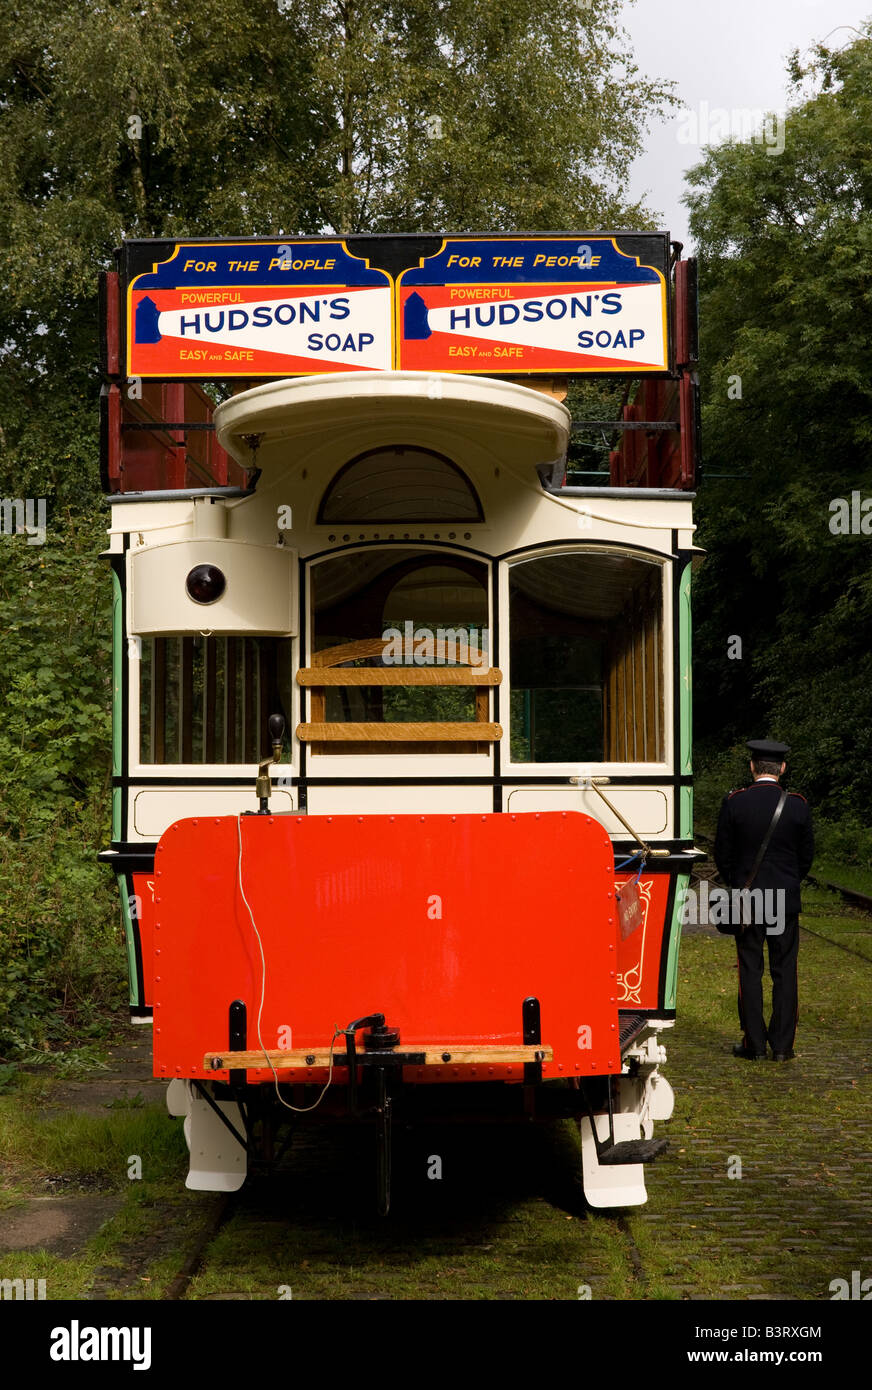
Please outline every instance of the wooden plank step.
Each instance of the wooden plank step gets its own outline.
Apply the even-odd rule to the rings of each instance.
[[[553,1048],[543,1045],[506,1045],[453,1046],[449,1044],[417,1043],[401,1043],[398,1052],[424,1053],[424,1066],[519,1064],[553,1061]],[[236,1070],[269,1067],[270,1063],[277,1070],[286,1068],[327,1067],[330,1062],[330,1048],[319,1048],[306,1051],[255,1050],[211,1052],[204,1056],[205,1070]],[[335,1066],[345,1066],[347,1052],[338,1038],[333,1060]],[[446,1064],[445,1053],[450,1058]]]
[[[454,742],[497,742],[502,736],[502,727],[496,723],[469,721],[456,723],[442,722],[415,723],[395,722],[367,722],[363,723],[335,722],[302,723],[297,726],[297,739],[307,742]]]
[[[296,678],[298,684],[305,687],[384,686],[495,686],[502,682],[503,674],[498,668],[445,667],[327,668],[323,667],[299,668]]]

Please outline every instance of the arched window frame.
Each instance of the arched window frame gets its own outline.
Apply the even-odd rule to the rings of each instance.
[[[424,446],[408,444],[380,445],[382,446],[364,451],[347,462],[334,474],[321,497],[316,518],[317,524],[327,525],[444,524],[475,524],[484,521],[483,510],[478,492],[468,475],[459,465],[445,455]],[[392,451],[407,450],[430,457],[445,465],[460,477],[475,507],[476,515],[467,519],[442,515],[408,518],[399,517],[383,518],[378,517],[368,518],[364,521],[356,517],[325,517],[325,511],[331,497],[344,476],[352,469],[365,460]]]

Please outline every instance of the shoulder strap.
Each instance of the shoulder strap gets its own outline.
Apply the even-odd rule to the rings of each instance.
[[[775,829],[781,817],[788,793],[785,789],[781,789],[780,797],[771,821],[759,849],[753,866],[749,876],[744,886],[745,890],[750,888],[759,871]]]

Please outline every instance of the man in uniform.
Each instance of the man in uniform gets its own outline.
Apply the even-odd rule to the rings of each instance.
[[[751,877],[783,794],[779,782],[785,771],[789,746],[769,740],[750,740],[752,785],[729,793],[721,807],[713,855],[722,880],[729,889],[762,889],[763,894],[754,894],[754,910],[732,918],[736,932],[739,980],[738,1012],[743,1034],[741,1042],[732,1048],[735,1056],[751,1060],[765,1059],[768,1040],[775,1062],[792,1059],[798,1009],[797,962],[799,939],[800,885],[812,866],[814,847],[810,809],[804,797],[793,791],[786,796],[756,873]],[[769,967],[773,985],[772,1012],[768,1028],[764,1024],[762,988],[764,938],[768,947]],[[760,904],[774,895],[779,909],[774,919]]]

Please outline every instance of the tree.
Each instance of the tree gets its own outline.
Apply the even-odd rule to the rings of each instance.
[[[872,381],[867,370],[872,313],[872,24],[860,39],[840,52],[818,48],[805,68],[795,56],[790,67],[795,90],[808,83],[813,91],[789,109],[784,153],[770,154],[763,143],[730,143],[709,151],[690,177],[691,226],[700,254],[705,470],[740,477],[704,483],[698,514],[701,543],[711,550],[698,585],[697,687],[698,731],[703,738],[722,743],[770,733],[792,743],[798,780],[834,816],[864,802],[872,789],[872,654],[862,635],[872,617],[871,537],[832,531],[834,498],[872,497]],[[728,638],[743,637],[743,660],[727,659]]]

